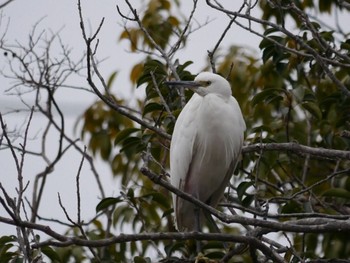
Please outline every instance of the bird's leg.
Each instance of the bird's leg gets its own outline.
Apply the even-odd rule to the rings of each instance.
[[[208,222],[209,226],[209,228],[213,228],[211,229],[216,233],[221,233],[221,231],[214,220],[212,216],[209,212],[205,211],[204,210],[204,215],[206,218]]]
[[[197,232],[201,232],[200,214],[200,212],[201,212],[199,207],[197,206],[194,207],[195,221],[195,229]],[[199,240],[196,240],[196,250],[197,254],[201,252],[201,244]]]
[[[207,211],[203,211],[204,215],[206,218],[208,222],[209,228],[212,227],[215,233],[221,233],[221,231],[214,220],[211,214]],[[228,246],[227,242],[223,242],[223,246],[227,251],[229,248],[229,244]]]

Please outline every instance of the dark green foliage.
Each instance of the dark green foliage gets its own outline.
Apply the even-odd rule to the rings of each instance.
[[[16,238],[15,236],[4,236],[0,237],[0,262],[2,263],[6,263],[11,261],[12,260],[19,260],[19,254],[13,251],[13,247],[15,246]]]

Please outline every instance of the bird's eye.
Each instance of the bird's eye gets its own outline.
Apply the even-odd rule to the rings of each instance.
[[[211,83],[211,81],[206,81],[206,85],[209,86]]]

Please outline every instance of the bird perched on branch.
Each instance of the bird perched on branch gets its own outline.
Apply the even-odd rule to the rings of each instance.
[[[176,187],[211,206],[215,207],[221,199],[234,171],[240,156],[246,127],[241,110],[236,100],[232,95],[231,88],[227,80],[219,75],[207,72],[202,72],[192,81],[171,81],[166,84],[170,86],[179,86],[186,87],[196,92],[183,109],[178,118],[175,125],[170,148],[170,161],[171,183]],[[201,214],[194,204],[173,194],[173,202],[176,224],[179,231],[187,231],[200,230],[200,222]]]

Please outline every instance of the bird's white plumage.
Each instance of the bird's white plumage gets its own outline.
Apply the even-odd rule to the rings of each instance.
[[[225,79],[218,75],[207,72],[202,72],[195,78],[195,82],[203,85],[194,89],[195,93],[180,114],[175,125],[171,143],[170,152],[171,183],[175,186],[212,206],[216,206],[221,198],[236,165],[242,148],[245,124],[240,108],[235,98],[232,97],[230,85]],[[173,201],[177,228],[180,230],[194,230],[195,224],[195,206],[189,202],[173,195]]]

